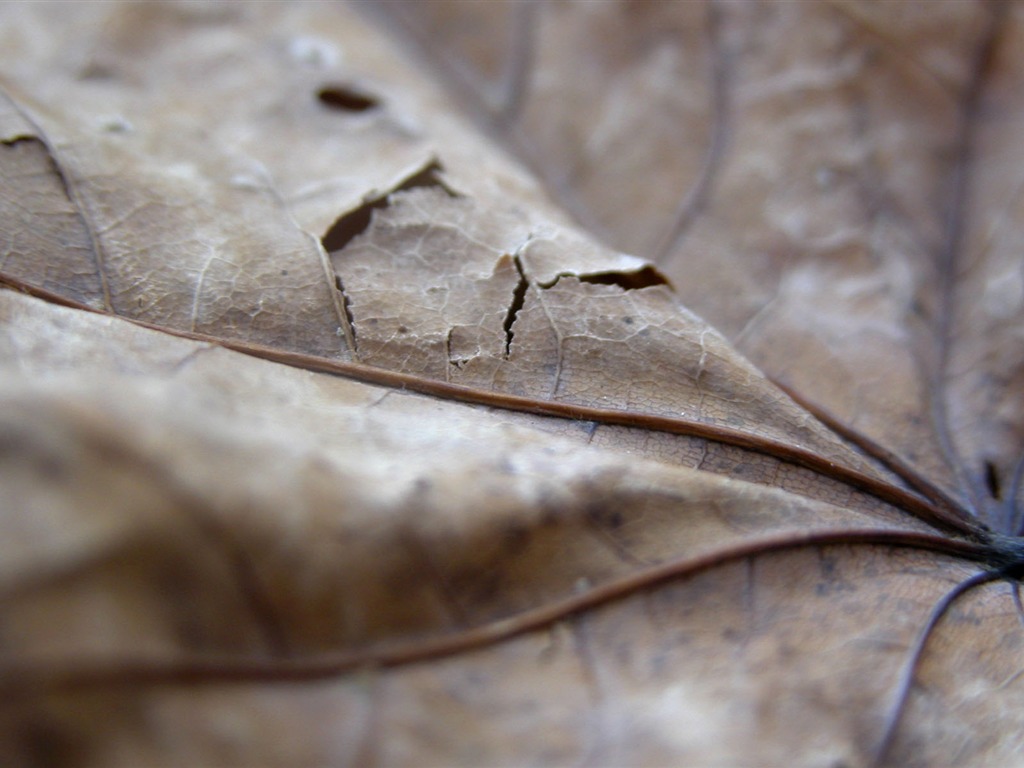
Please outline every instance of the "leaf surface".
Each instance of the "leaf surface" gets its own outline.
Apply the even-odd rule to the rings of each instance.
[[[1021,421],[1016,384],[1022,368],[1020,345],[1010,341],[1020,324],[1019,177],[1010,161],[1019,134],[1020,10],[1016,3],[949,2],[936,9],[897,3],[874,6],[837,0],[809,8],[753,3],[644,4],[642,12],[620,2],[519,14],[529,40],[507,57],[520,72],[516,111],[500,127],[587,225],[621,247],[656,261],[686,305],[708,319],[764,371],[895,452],[964,500],[997,529],[1017,533],[1005,502],[1019,488]],[[462,86],[463,98],[484,113],[488,66],[479,59],[479,30],[501,41],[515,24],[481,11],[474,27],[465,6],[441,2],[400,6],[399,23],[442,40],[425,53]]]
[[[481,132],[380,24],[347,6],[221,3],[6,7],[0,78],[0,280],[0,348],[3,532],[0,578],[4,750],[15,764],[790,763],[813,765],[1005,761],[1019,749],[1017,668],[1022,642],[1016,566],[1019,351],[1007,346],[1019,331],[1011,174],[998,153],[1012,153],[1014,88],[1016,11],[952,4],[946,18],[836,2],[818,7],[653,3],[625,21],[619,4],[480,7],[415,3],[391,19],[446,43],[430,55],[490,127]],[[674,158],[680,119],[699,137]],[[604,103],[590,97],[592,77],[611,79]]]

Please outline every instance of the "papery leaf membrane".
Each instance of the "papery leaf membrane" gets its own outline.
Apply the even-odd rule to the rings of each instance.
[[[990,115],[1000,105],[1012,113],[1017,9],[998,15],[963,3],[920,15],[838,2],[814,6],[585,3],[518,9],[419,3],[396,9],[451,44],[431,58],[490,127],[473,127],[406,49],[348,6],[301,3],[95,4],[58,13],[44,4],[10,4],[0,14],[0,174],[0,751],[14,764],[275,764],[774,763],[828,765],[1006,762],[1020,750],[1020,602],[1010,577],[1021,547],[971,516],[1015,532],[1016,360],[1003,346],[1018,335],[1013,228],[1013,194],[1011,128]],[[596,72],[609,81],[605,103],[588,101]],[[508,45],[460,48],[506,28]],[[970,184],[942,186],[950,167],[972,178]],[[481,70],[444,68],[460,53]],[[950,609],[922,636],[936,603]],[[986,85],[974,107],[956,95]],[[931,88],[900,100],[923,77]]]

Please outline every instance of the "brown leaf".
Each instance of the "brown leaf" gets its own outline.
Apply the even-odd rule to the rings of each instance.
[[[528,94],[501,131],[522,145],[553,187],[574,196],[576,206],[619,246],[656,260],[687,306],[709,319],[765,371],[898,453],[972,506],[997,528],[1007,527],[1006,511],[990,504],[987,475],[995,475],[1002,498],[1014,488],[1024,421],[1015,395],[1022,365],[1019,345],[1010,342],[1022,312],[1020,262],[1016,255],[1019,180],[1010,161],[1019,134],[1020,22],[1013,4],[946,3],[940,9],[914,4],[871,5],[835,0],[811,8],[772,4],[597,4],[583,12],[561,6],[534,17],[529,58],[518,64],[529,72]],[[462,4],[420,3],[401,6],[416,26],[444,40],[431,48],[445,63],[474,53],[460,36]],[[613,165],[628,155],[633,174]]]
[[[0,282],[0,367],[0,672],[2,752],[12,764],[826,764],[1008,762],[1020,747],[1019,446],[1019,256],[1015,255],[1014,136],[1017,8],[943,3],[940,12],[835,2],[824,4],[414,4],[386,7],[383,22],[328,4],[166,3],[4,7],[0,54]],[[426,55],[487,131],[472,128],[405,47],[384,36],[382,22],[433,42]]]

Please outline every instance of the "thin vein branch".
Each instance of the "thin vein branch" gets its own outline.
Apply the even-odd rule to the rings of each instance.
[[[1021,599],[1021,590],[1019,582],[1012,582],[1012,595],[1017,614],[1023,628],[1024,626],[1024,604]]]
[[[325,281],[338,325],[352,358],[357,358],[357,351],[354,325],[350,314],[347,295],[344,290],[340,275],[338,275],[332,264],[322,239],[315,236],[305,230],[295,218],[292,208],[281,194],[269,171],[261,166],[266,182],[265,188],[275,201],[280,212],[292,222],[296,230],[309,240],[317,252],[320,265],[325,277]],[[432,158],[422,171],[429,173],[431,168],[436,164],[436,160]],[[414,173],[410,178],[406,178],[398,187],[408,183],[419,175]]]
[[[590,727],[585,730],[590,740],[583,753],[573,764],[578,768],[583,768],[601,764],[599,757],[603,757],[606,764],[621,724],[621,717],[617,717],[611,710],[613,699],[605,689],[595,653],[591,646],[590,633],[584,617],[579,617],[574,621],[566,622],[570,633],[575,657],[579,660],[584,686],[588,695]]]
[[[936,627],[949,610],[955,601],[968,592],[983,585],[1007,577],[1002,570],[980,572],[960,582],[942,597],[933,609],[927,621],[914,642],[897,684],[894,703],[887,717],[882,736],[876,748],[872,764],[877,766],[883,764],[888,757],[894,742],[897,731],[906,709],[906,705],[926,646]]]
[[[35,138],[45,147],[54,171],[85,230],[88,234],[97,275],[100,282],[104,306],[110,313],[114,311],[109,283],[105,267],[104,252],[98,234],[93,225],[91,217],[85,215],[83,202],[78,191],[77,185],[65,170],[57,161],[58,156],[41,125],[11,95],[12,87],[8,83],[0,81],[0,98],[4,98],[32,128],[35,132]]]
[[[884,22],[877,21],[863,5],[849,0],[826,0],[828,5],[883,43],[888,51],[901,61],[906,63],[908,71],[918,75],[917,80],[922,83],[931,86],[945,96],[950,96],[956,92],[957,88],[953,80],[915,55],[898,34],[894,34]]]
[[[1003,25],[1007,4],[998,1],[989,16],[988,24],[977,47],[970,75],[960,100],[956,158],[951,175],[951,196],[947,212],[944,245],[936,258],[939,284],[939,305],[935,325],[938,361],[932,377],[932,419],[938,440],[949,465],[953,467],[958,484],[967,497],[972,499],[977,511],[983,510],[985,494],[976,481],[967,471],[952,434],[948,391],[946,387],[953,336],[956,307],[956,285],[964,250],[965,224],[971,192],[971,181],[975,158],[977,131],[982,96]]]
[[[660,264],[679,248],[687,232],[709,199],[714,181],[719,173],[729,136],[731,111],[728,96],[730,73],[730,59],[721,39],[720,26],[720,11],[717,0],[711,0],[708,7],[707,28],[707,37],[710,47],[710,85],[711,97],[710,101],[712,120],[710,138],[697,178],[681,199],[668,229],[655,249],[651,258],[655,264]]]
[[[494,119],[499,130],[506,130],[517,121],[522,112],[529,90],[534,61],[534,48],[537,31],[539,2],[532,0],[515,4],[509,55],[506,60],[503,76],[503,101],[494,112]]]
[[[358,742],[347,765],[353,768],[379,765],[383,762],[376,757],[383,742],[381,736],[382,728],[381,724],[382,714],[386,708],[382,700],[385,694],[385,690],[375,670],[366,669],[359,682],[362,694],[365,716],[357,731],[358,735]]]

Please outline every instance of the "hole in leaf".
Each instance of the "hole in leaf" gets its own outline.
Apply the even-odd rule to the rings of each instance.
[[[993,499],[998,500],[1002,500],[1002,489],[998,471],[994,464],[987,460],[984,465],[985,469],[985,481],[990,494]]]
[[[379,100],[368,94],[350,86],[342,85],[334,85],[321,88],[317,94],[318,101],[327,108],[347,112],[363,112],[379,106]]]
[[[434,159],[420,170],[408,177],[392,189],[378,196],[366,199],[359,207],[339,217],[322,238],[322,243],[328,254],[341,250],[353,239],[370,227],[373,210],[386,208],[389,204],[389,197],[394,193],[420,187],[433,187],[440,188],[451,197],[459,197],[443,180],[440,175],[443,171],[442,165]]]

